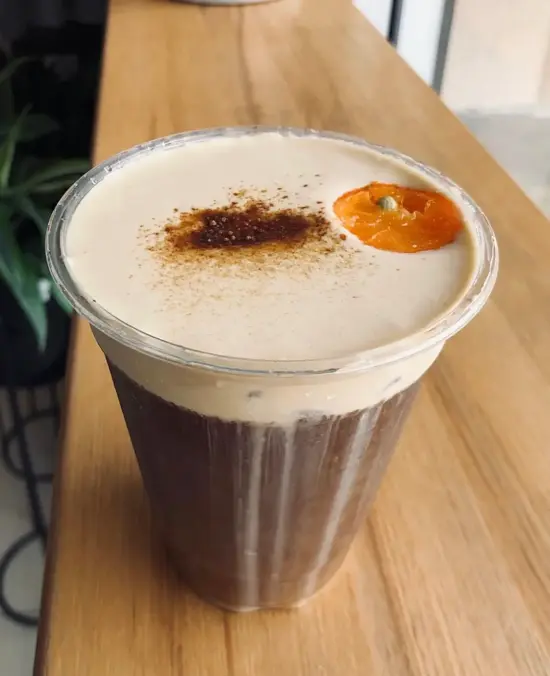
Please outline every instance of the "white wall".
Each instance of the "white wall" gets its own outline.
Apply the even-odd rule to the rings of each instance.
[[[550,115],[550,0],[455,0],[453,21],[442,87],[442,99],[455,111],[473,110],[492,112],[526,111]],[[433,81],[445,0],[404,0],[397,49],[400,54],[430,86]],[[352,0],[355,4],[383,35],[387,35],[391,11],[392,0]]]
[[[353,0],[353,4],[361,11],[378,30],[385,36],[387,35],[389,24],[391,10],[392,0]]]
[[[439,41],[441,22],[445,0],[404,0],[399,31],[397,48],[399,53],[409,64],[428,84],[432,85],[436,57]],[[354,3],[360,10],[382,34],[387,36],[391,12],[392,0],[354,0]]]
[[[540,105],[550,106],[550,89],[548,81],[550,77],[550,0],[456,0],[454,18],[442,91],[444,101],[454,110],[502,111],[531,110]]]
[[[397,48],[399,53],[407,62],[428,84],[432,85],[434,73],[445,0],[404,0],[399,32],[398,44]]]

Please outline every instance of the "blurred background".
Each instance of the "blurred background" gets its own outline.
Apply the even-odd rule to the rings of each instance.
[[[0,0],[0,451],[0,673],[7,676],[28,676],[32,674],[51,498],[51,490],[70,323],[70,313],[50,281],[44,257],[43,235],[51,210],[66,188],[89,166],[105,22],[106,0]]]
[[[106,14],[106,0],[0,0],[0,435],[2,456],[0,460],[0,673],[12,676],[30,676],[32,669],[50,505],[60,404],[71,317],[47,275],[42,244],[44,228],[54,205],[69,184],[89,165]],[[550,214],[550,3],[546,0],[396,0],[355,0],[358,22],[366,16],[427,84],[431,85],[543,211]]]

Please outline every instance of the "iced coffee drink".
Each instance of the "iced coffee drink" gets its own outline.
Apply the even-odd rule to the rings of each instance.
[[[342,135],[297,130],[252,128],[212,130],[179,135],[134,148],[91,170],[65,197],[54,214],[48,234],[48,255],[54,277],[77,311],[90,322],[107,361],[141,471],[155,523],[184,581],[200,596],[224,608],[239,610],[297,606],[318,591],[341,565],[374,497],[421,379],[447,341],[481,309],[494,282],[498,257],[493,235],[483,215],[461,190],[437,173],[394,152]]]

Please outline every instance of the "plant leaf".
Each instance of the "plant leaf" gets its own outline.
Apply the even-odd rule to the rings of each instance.
[[[24,57],[12,60],[0,71],[0,115],[5,119],[12,121],[14,117],[14,108],[13,93],[10,81],[9,80],[18,68],[23,64],[33,60],[31,57]]]
[[[48,275],[48,270],[46,262],[33,252],[31,251],[26,251],[24,255],[25,261],[35,272],[38,277],[43,277]]]
[[[17,266],[12,267],[9,262],[9,252],[13,247],[13,234],[11,228],[11,223],[14,211],[11,205],[0,203],[0,244],[3,244],[0,247],[0,273],[5,279],[13,275],[17,275]],[[20,258],[18,252],[16,258]],[[21,281],[17,279],[17,284]]]
[[[51,291],[53,297],[61,308],[63,310],[69,315],[72,315],[73,309],[71,305],[59,288],[52,279],[52,284]]]
[[[66,177],[42,183],[34,187],[29,190],[30,194],[41,195],[48,195],[53,193],[58,195],[62,193],[74,183],[79,178],[80,174],[73,174]]]
[[[69,159],[65,160],[60,160],[52,163],[47,167],[37,172],[26,180],[16,187],[20,191],[31,191],[36,192],[38,188],[42,188],[37,192],[46,192],[50,189],[44,190],[43,186],[48,185],[61,178],[65,179],[65,187],[73,182],[74,178],[86,172],[90,166],[88,160],[78,159]],[[67,183],[69,179],[65,177],[71,177],[71,182]]]
[[[4,120],[12,122],[15,116],[14,113],[14,99],[12,90],[9,85],[0,86],[0,118]],[[0,137],[4,136],[6,132],[4,132]]]
[[[10,79],[11,77],[16,71],[20,66],[33,60],[33,57],[19,57],[21,58],[14,59],[8,62],[6,66],[0,71],[0,85]]]
[[[33,221],[42,235],[45,235],[49,219],[52,211],[51,209],[36,205],[34,201],[25,195],[17,195],[13,198],[18,210]]]
[[[48,116],[43,114],[29,114],[25,119],[20,128],[19,141],[31,141],[53,132],[59,129],[57,122]],[[0,125],[0,136],[4,136],[8,134],[11,125],[7,122],[2,122]]]
[[[39,292],[39,278],[32,266],[26,264],[11,226],[13,211],[11,207],[0,203],[0,276],[11,291],[26,316],[34,331],[39,349],[43,350],[46,344],[47,334],[47,317],[45,307]]]
[[[11,185],[16,186],[28,179],[28,177],[45,168],[50,164],[51,160],[49,161],[43,158],[38,158],[31,155],[24,155],[17,152],[12,169]]]
[[[19,140],[20,130],[26,116],[30,108],[28,105],[12,125],[0,148],[0,188],[6,188],[8,185],[16,146]]]
[[[35,259],[39,266],[42,277],[46,277],[50,280],[51,286],[51,293],[53,297],[62,310],[66,312],[69,316],[73,313],[73,309],[70,303],[52,278],[47,264],[44,258],[41,260],[35,257]]]

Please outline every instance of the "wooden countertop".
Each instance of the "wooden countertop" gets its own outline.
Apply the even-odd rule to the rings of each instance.
[[[550,664],[550,224],[431,91],[408,68],[348,0],[292,0],[246,8],[203,8],[155,0],[113,0],[109,18],[97,131],[96,160],[149,138],[187,129],[228,124],[264,123],[319,127],[352,133],[395,147],[440,168],[465,187],[486,211],[500,238],[502,269],[493,299],[481,315],[449,345],[426,380],[374,508],[344,568],[329,589],[298,612],[228,615],[198,600],[178,584],[151,532],[148,511],[132,450],[104,362],[85,323],[76,323],[70,370],[64,435],[56,485],[54,518],[35,674],[48,676],[175,675],[212,676],[429,676],[548,675]]]

